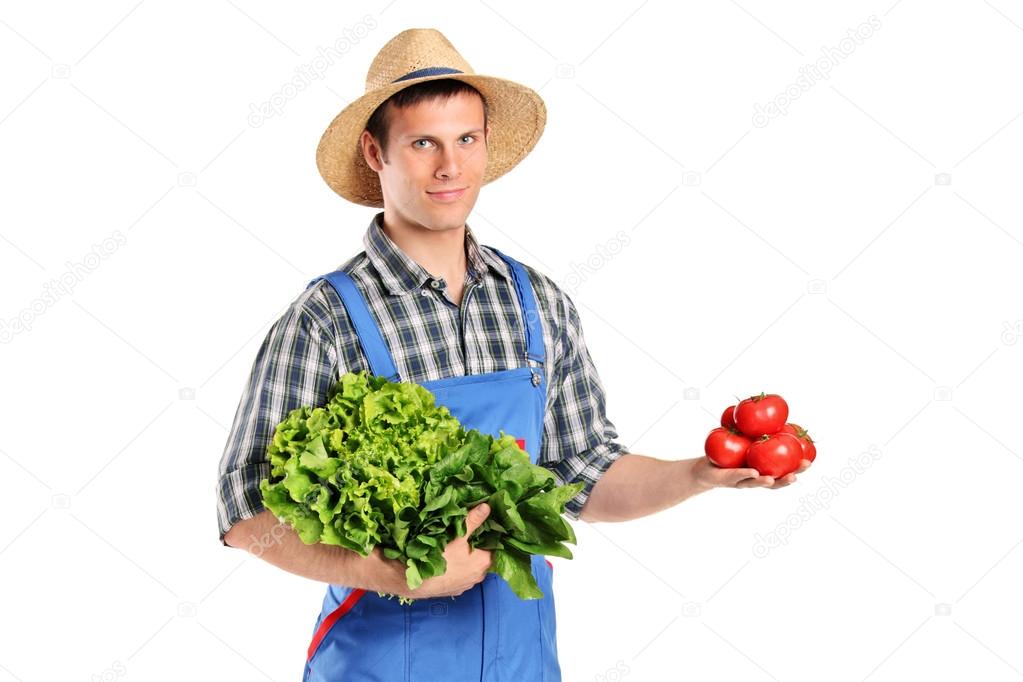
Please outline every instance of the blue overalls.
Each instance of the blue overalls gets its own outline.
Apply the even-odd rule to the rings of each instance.
[[[397,598],[381,598],[375,591],[330,584],[326,593],[308,653],[304,682],[499,682],[561,682],[557,652],[551,564],[541,555],[532,555],[532,572],[545,597],[528,601],[517,597],[503,578],[488,571],[484,580],[456,597],[418,599],[411,605],[400,605]],[[517,261],[493,249],[510,266],[525,325],[527,358],[540,363],[540,367],[527,366],[482,374],[450,377],[421,383],[467,428],[497,436],[501,430],[515,437],[536,465],[542,439],[546,392],[544,342],[534,293],[525,269]],[[399,381],[391,354],[361,293],[346,272],[338,271],[311,280],[326,279],[340,294],[373,373]]]

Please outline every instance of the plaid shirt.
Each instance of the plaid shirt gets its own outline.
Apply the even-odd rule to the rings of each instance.
[[[446,294],[445,284],[404,253],[381,229],[383,213],[375,214],[363,238],[365,250],[338,267],[354,279],[380,327],[402,380],[419,383],[448,377],[487,373],[539,363],[526,359],[522,316],[509,266],[486,246],[479,246],[469,226],[465,226],[467,269],[463,299],[459,307]],[[263,511],[259,482],[271,473],[266,452],[277,424],[292,410],[303,405],[324,405],[329,388],[346,372],[370,369],[340,296],[323,279],[301,293],[271,327],[258,352],[235,415],[219,467],[218,516],[221,543],[227,530],[235,523]],[[579,316],[571,299],[549,277],[524,264],[536,295],[545,345],[547,390],[543,437],[538,464],[549,468],[563,484],[584,480],[586,486],[565,507],[569,517],[577,520],[594,484],[626,449],[615,441],[619,434],[605,415],[605,392],[584,340]]]

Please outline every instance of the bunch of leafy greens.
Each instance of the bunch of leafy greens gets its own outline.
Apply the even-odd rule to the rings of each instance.
[[[418,384],[394,382],[363,372],[345,374],[331,389],[324,407],[301,407],[293,411],[277,426],[268,452],[272,474],[260,486],[265,507],[294,528],[305,544],[318,542],[345,547],[365,557],[378,545],[385,557],[403,562],[409,589],[416,589],[425,579],[445,573],[443,552],[448,542],[466,534],[465,518],[471,507],[487,502],[492,512],[469,539],[470,546],[493,551],[490,571],[499,574],[522,600],[543,597],[531,571],[531,555],[539,554],[573,558],[564,542],[576,543],[574,531],[562,516],[566,502],[576,495],[584,484],[559,485],[550,470],[534,465],[512,436],[501,431],[499,438],[464,428],[445,406],[436,406],[433,394]]]

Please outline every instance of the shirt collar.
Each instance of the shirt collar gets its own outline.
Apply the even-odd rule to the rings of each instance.
[[[384,212],[378,212],[372,219],[363,239],[366,253],[370,261],[379,274],[383,283],[391,294],[402,295],[421,288],[433,275],[398,247],[382,229]],[[465,228],[465,241],[467,261],[470,276],[479,282],[489,269],[510,280],[511,274],[508,265],[485,246],[481,247],[467,222]]]

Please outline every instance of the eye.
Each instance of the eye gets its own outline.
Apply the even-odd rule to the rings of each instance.
[[[424,139],[426,138],[422,138],[417,140],[416,140],[412,143],[414,147],[415,146],[420,142],[425,142],[430,143],[430,140]],[[418,146],[420,147],[416,147],[420,149],[425,149],[426,147]]]
[[[466,139],[475,140],[475,136],[471,135],[466,135],[461,138],[462,140]]]

